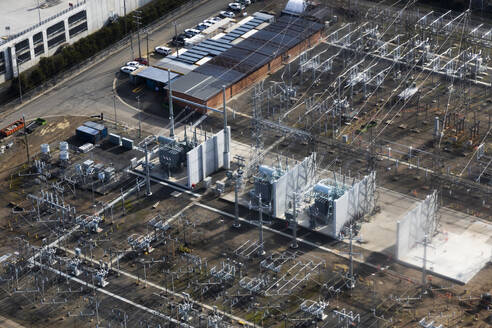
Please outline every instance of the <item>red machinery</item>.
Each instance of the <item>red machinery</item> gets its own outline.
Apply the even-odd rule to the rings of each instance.
[[[25,124],[23,120],[18,120],[10,124],[6,127],[0,130],[0,134],[5,137],[9,136],[16,132],[24,127]]]

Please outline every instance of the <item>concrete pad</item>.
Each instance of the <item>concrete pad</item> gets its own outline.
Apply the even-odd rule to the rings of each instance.
[[[462,283],[466,283],[486,265],[491,260],[492,252],[491,236],[492,234],[492,225],[482,222],[476,221],[469,226],[466,230],[456,233],[452,232],[441,232],[433,238],[431,246],[427,251],[429,262],[427,266],[430,271],[440,275],[448,277]],[[424,249],[423,245],[419,245],[411,250],[401,259],[405,262],[418,267],[422,267],[422,260]]]
[[[392,256],[395,254],[396,234],[396,227],[397,221],[416,205],[417,199],[383,188],[376,189],[379,193],[378,205],[381,209],[379,213],[369,218],[369,222],[363,224],[360,232],[363,242],[362,247],[368,250],[387,254]]]

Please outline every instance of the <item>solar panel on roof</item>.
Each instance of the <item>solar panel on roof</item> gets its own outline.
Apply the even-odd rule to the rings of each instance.
[[[204,57],[204,55],[200,55],[189,53],[191,54],[186,53],[182,55],[179,57],[189,58],[198,59],[198,60]]]
[[[200,44],[199,46],[206,49],[209,49],[222,52],[226,51],[227,49],[222,48],[224,47],[218,47],[214,45],[207,44],[203,43],[205,44]]]
[[[199,44],[201,46],[205,45],[209,47],[211,47],[215,49],[224,51],[230,48],[231,46],[228,44],[222,42],[220,43],[212,42],[208,42],[206,41]]]
[[[255,24],[249,24],[249,23],[244,25],[241,27],[247,28],[249,30],[253,29],[257,26],[259,25]]]
[[[207,50],[208,54],[211,55],[217,56],[221,54],[223,52],[221,51],[220,51],[208,49],[201,47],[200,47],[201,49],[206,50]]]
[[[207,52],[201,51],[197,49],[197,46],[194,46],[194,47],[186,52],[186,54],[201,55],[205,56],[209,53]]]
[[[204,41],[201,43],[216,45],[214,46],[219,46],[227,48],[231,47],[229,46],[231,45],[227,45],[222,42],[218,41],[220,40],[215,40],[209,39]]]
[[[193,64],[197,61],[192,60],[188,60],[180,58],[178,58],[175,60],[189,64]]]
[[[225,49],[224,49],[216,47],[206,44],[201,44],[197,47],[202,51],[207,51],[205,52],[210,53],[210,51],[213,51],[221,53],[227,50]]]
[[[179,58],[177,59],[184,61],[190,61],[194,63],[198,60],[197,59],[192,57],[184,56],[179,56]]]
[[[220,40],[221,39],[216,39],[214,40],[210,39],[203,42],[205,43],[209,43],[209,42],[229,48],[231,47],[231,45],[227,43]]]
[[[189,58],[181,58],[180,56],[179,61],[180,61],[191,64],[194,64],[197,60]]]

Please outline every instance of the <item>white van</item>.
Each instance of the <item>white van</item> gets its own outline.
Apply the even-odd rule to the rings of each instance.
[[[158,46],[156,47],[155,48],[155,52],[159,54],[164,56],[168,56],[173,51],[170,48],[162,46]]]

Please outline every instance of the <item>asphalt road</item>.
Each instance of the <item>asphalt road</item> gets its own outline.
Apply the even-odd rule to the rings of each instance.
[[[0,116],[0,127],[18,119],[24,114],[27,120],[39,117],[46,117],[60,115],[92,115],[104,113],[105,118],[114,119],[113,93],[113,82],[123,63],[131,59],[130,44],[128,47],[102,61],[83,73],[60,85],[26,105],[12,112]],[[197,7],[176,18],[178,33],[183,29],[195,26],[198,22],[215,15],[226,8],[229,1],[225,0],[210,0],[205,4]],[[117,120],[129,126],[137,127],[138,123],[138,111],[116,99]],[[149,36],[149,50],[158,45],[163,45],[174,36],[174,27],[173,22],[169,22]],[[143,128],[152,133],[160,133],[167,123],[166,119],[143,114],[141,118]],[[146,50],[146,39],[141,35],[141,50],[144,54]],[[138,54],[136,39],[135,35],[134,45],[136,54]]]

